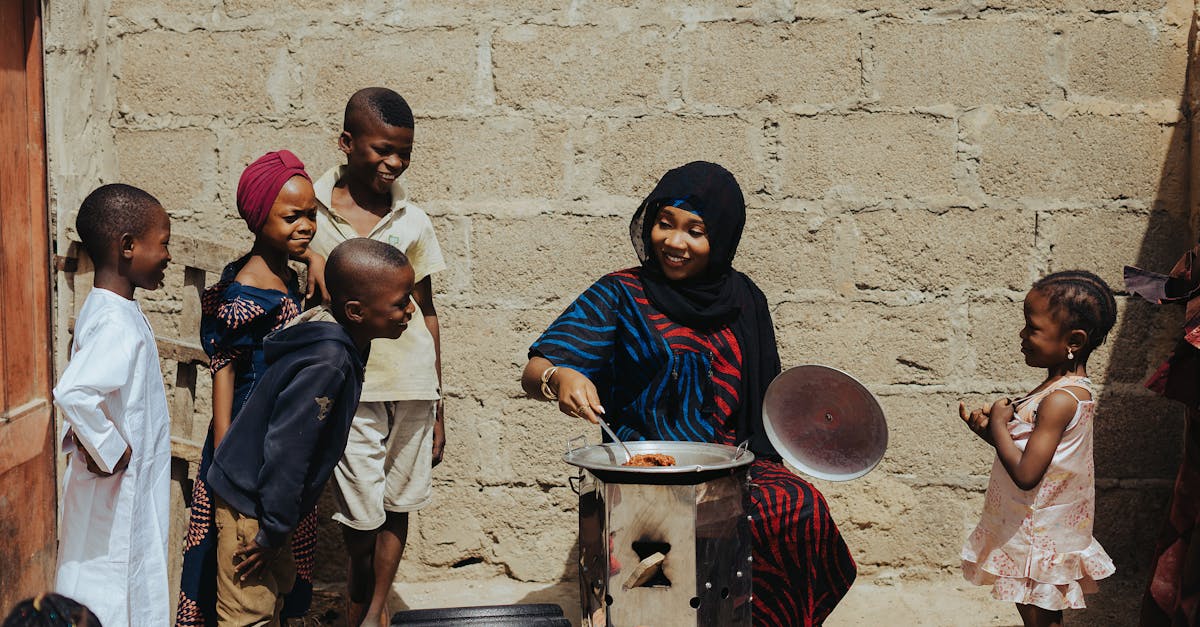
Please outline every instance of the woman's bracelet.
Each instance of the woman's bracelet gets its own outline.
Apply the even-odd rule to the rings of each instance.
[[[541,385],[541,391],[544,397],[550,400],[554,400],[557,399],[557,394],[550,388],[549,383],[550,380],[560,367],[552,365],[545,370],[540,377]]]

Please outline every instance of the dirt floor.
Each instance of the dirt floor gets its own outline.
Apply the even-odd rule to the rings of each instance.
[[[966,585],[958,577],[929,580],[882,583],[871,581],[857,583],[826,623],[827,627],[902,626],[960,627],[965,626],[996,627],[1019,626],[1020,622],[1013,606],[992,600],[986,591]],[[492,581],[449,581],[419,584],[397,584],[394,589],[404,606],[416,608],[518,603],[558,603],[574,625],[580,624],[575,582],[566,582],[551,586],[523,584],[504,579]]]

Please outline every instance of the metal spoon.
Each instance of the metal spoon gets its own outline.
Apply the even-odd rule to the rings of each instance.
[[[627,457],[625,461],[627,462],[631,460],[633,456],[629,449],[627,447],[616,435],[603,418],[597,415],[597,419],[600,425],[607,435],[623,449]]]

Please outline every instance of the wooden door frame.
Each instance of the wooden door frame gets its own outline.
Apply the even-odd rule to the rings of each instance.
[[[8,310],[14,312],[19,333],[30,333],[28,360],[5,350],[4,384],[7,393],[18,380],[23,383],[12,393],[0,394],[0,481],[6,481],[6,503],[0,503],[0,526],[6,535],[1,552],[6,558],[0,569],[0,608],[6,610],[18,600],[52,588],[56,558],[57,520],[56,431],[51,395],[53,379],[53,347],[46,158],[41,0],[1,0],[6,31],[21,30],[21,40],[2,52],[7,67],[19,69],[23,61],[24,107],[11,111],[14,126],[24,125],[24,145],[16,146],[16,158],[26,164],[23,185],[20,174],[8,182],[25,202],[5,203],[0,212],[11,221],[7,230],[0,223],[0,241],[19,241],[18,254],[10,251],[0,276],[6,287],[14,281],[26,281],[19,294],[4,294],[4,298],[31,299]],[[14,380],[7,379],[18,367],[20,372]]]

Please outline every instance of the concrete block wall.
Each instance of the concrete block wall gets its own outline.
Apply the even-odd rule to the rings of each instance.
[[[95,183],[119,180],[143,186],[164,201],[178,231],[245,248],[250,240],[233,207],[240,168],[267,149],[290,148],[317,174],[341,161],[335,145],[345,99],[358,87],[386,84],[406,96],[418,116],[410,195],[431,214],[451,269],[433,279],[443,332],[448,438],[446,460],[436,471],[436,503],[416,517],[400,576],[404,581],[500,577],[548,585],[574,577],[575,498],[566,483],[572,469],[559,461],[566,439],[590,429],[522,396],[517,381],[527,346],[554,316],[599,275],[636,263],[627,238],[628,217],[659,175],[695,158],[721,162],[739,177],[751,211],[736,266],[756,280],[771,300],[784,365],[817,362],[851,371],[879,396],[891,423],[892,445],[881,467],[865,479],[845,484],[820,483],[868,582],[955,573],[960,544],[977,520],[992,455],[957,421],[955,405],[1029,390],[1040,378],[1019,359],[1022,294],[1040,274],[1087,267],[1121,290],[1121,266],[1129,262],[1163,270],[1195,239],[1196,212],[1189,198],[1188,35],[1195,9],[1187,0],[767,0],[514,2],[218,0],[77,0],[47,14],[51,180],[60,222]],[[1100,494],[1097,533],[1120,569],[1084,619],[1100,624],[1132,617],[1179,454],[1182,412],[1139,386],[1172,345],[1180,317],[1120,295],[1121,318],[1091,370],[1103,393],[1095,456]],[[177,333],[179,276],[162,291],[141,296],[157,327]],[[81,114],[74,81],[85,78],[93,104]],[[196,415],[173,420],[208,424],[204,385]],[[337,550],[329,550],[322,575],[337,579]],[[82,175],[55,170],[62,163],[90,164]],[[86,119],[86,142],[69,141]],[[325,546],[337,547],[337,535],[327,526]]]

